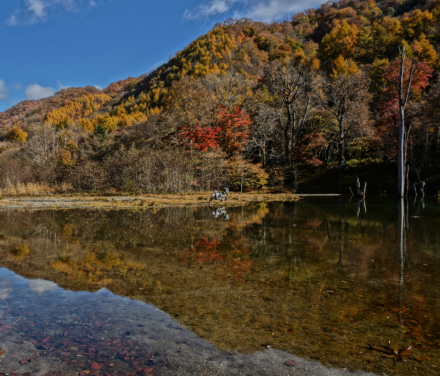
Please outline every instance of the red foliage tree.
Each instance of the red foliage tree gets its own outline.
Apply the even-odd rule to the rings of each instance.
[[[242,152],[245,144],[249,137],[249,133],[248,128],[251,123],[251,120],[249,115],[237,106],[236,105],[230,114],[225,106],[221,106],[220,111],[220,115],[219,126],[220,128],[219,143],[223,150],[230,156]]]
[[[201,152],[206,152],[210,150],[216,150],[219,145],[219,139],[220,127],[216,126],[210,127],[193,126],[193,127],[180,127],[179,137],[182,143],[191,149],[195,149]]]
[[[317,132],[313,132],[305,135],[301,139],[298,144],[296,149],[295,156],[297,158],[308,165],[315,167],[321,166],[324,162],[319,158],[323,151],[327,148],[328,142],[321,133]]]
[[[407,101],[405,114],[408,131],[413,119],[415,111],[414,106],[424,89],[429,85],[429,81],[432,76],[433,69],[423,62],[412,63],[409,59],[405,59],[403,69],[403,80],[400,84],[401,60],[393,61],[384,68],[384,77],[386,81],[386,87],[382,90],[381,97],[381,103],[379,107],[380,117],[377,123],[377,133],[383,143],[382,147],[386,150],[388,158],[394,159],[397,154],[398,137],[397,137],[399,118],[399,97],[398,93],[401,87],[402,94],[408,92],[408,98],[413,100]]]

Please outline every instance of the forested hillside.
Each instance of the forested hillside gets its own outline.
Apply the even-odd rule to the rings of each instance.
[[[115,190],[121,192],[184,192],[192,190],[207,190],[228,186],[232,189],[251,189],[263,187],[279,190],[297,188],[303,191],[347,191],[357,175],[368,181],[371,192],[396,191],[399,108],[398,85],[402,77],[402,91],[409,90],[405,111],[407,154],[406,172],[411,186],[426,180],[428,192],[440,189],[440,113],[438,104],[440,88],[438,81],[440,37],[440,1],[406,1],[402,0],[370,1],[351,0],[324,3],[319,9],[308,10],[282,22],[267,24],[246,19],[226,21],[199,38],[160,67],[146,75],[114,83],[102,91],[92,87],[64,89],[47,99],[23,102],[0,114],[0,187],[4,193],[19,187],[37,185],[60,190]]]

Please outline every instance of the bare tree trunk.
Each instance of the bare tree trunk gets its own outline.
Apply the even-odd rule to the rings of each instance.
[[[343,120],[341,120],[340,125],[339,144],[339,148],[338,152],[339,156],[339,186],[341,189],[344,183],[346,165],[345,152],[345,134],[343,126]]]
[[[405,55],[403,50],[401,65],[400,78],[399,103],[399,121],[398,156],[398,192],[397,190],[398,197],[404,197],[405,185],[405,167],[406,163],[405,156],[405,125],[404,121],[405,115],[405,107],[402,99],[404,64]]]
[[[412,62],[408,82],[405,89],[404,84],[404,76],[405,48],[404,46],[399,50],[401,58],[400,74],[399,81],[396,86],[398,92],[399,112],[398,160],[398,186],[397,193],[398,197],[404,197],[405,193],[405,185],[407,177],[405,173],[407,154],[407,145],[409,133],[409,128],[407,132],[405,125],[405,107],[408,101],[410,92],[414,69],[414,59]]]
[[[367,183],[365,181],[362,189],[361,184],[359,178],[357,177],[356,183],[357,195],[363,197],[364,199],[366,195]]]
[[[243,193],[243,189],[244,175],[244,168],[242,165],[241,172],[241,178],[240,189],[240,193]]]

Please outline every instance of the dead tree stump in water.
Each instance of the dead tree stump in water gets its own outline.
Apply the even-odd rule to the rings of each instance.
[[[426,183],[427,182],[423,181],[419,183],[421,184],[417,190],[417,186],[415,182],[413,185],[413,189],[415,194],[415,196],[422,195],[420,196],[424,197],[424,190]]]
[[[426,184],[423,180],[420,184],[420,186],[419,191],[420,195],[424,196],[425,195],[424,192],[425,184]]]
[[[363,187],[361,187],[361,184],[359,178],[357,177],[356,183],[357,195],[360,196],[365,197],[366,193],[367,184],[365,181]]]

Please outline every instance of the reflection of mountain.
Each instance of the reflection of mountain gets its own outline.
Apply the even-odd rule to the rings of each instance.
[[[384,339],[401,338],[401,321],[410,342],[416,340],[430,352],[438,341],[440,306],[432,279],[438,272],[438,259],[420,245],[439,241],[436,229],[438,219],[431,218],[426,223],[419,219],[407,235],[408,263],[411,275],[405,277],[408,306],[400,321],[398,316],[401,307],[398,294],[400,259],[397,253],[396,207],[368,202],[368,212],[356,217],[356,205],[327,199],[328,201],[262,204],[241,208],[228,208],[229,221],[215,220],[206,208],[171,208],[151,211],[0,211],[0,224],[3,234],[0,244],[1,264],[29,278],[41,278],[53,281],[63,287],[78,290],[96,290],[104,286],[115,293],[151,302],[220,348],[249,351],[260,349],[263,344],[291,351],[299,355],[318,358],[324,363],[390,374],[394,372],[410,375],[399,363],[392,372],[393,363],[378,361],[375,354],[359,352],[366,343],[382,343]],[[26,243],[30,252],[18,258],[14,250]],[[418,363],[414,372],[421,373],[426,364]],[[437,209],[427,206],[428,213],[434,214]]]

